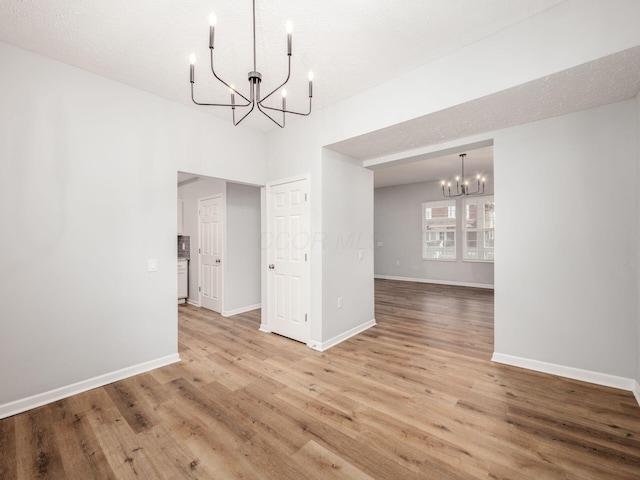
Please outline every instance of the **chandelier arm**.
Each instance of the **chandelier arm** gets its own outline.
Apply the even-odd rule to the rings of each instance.
[[[280,109],[266,106],[259,103],[259,105],[263,108],[271,110],[285,113],[289,113],[302,116],[306,116],[310,115],[311,111],[311,97],[309,100],[309,111],[306,113],[297,112],[293,111]]]
[[[235,119],[235,109],[233,109],[233,120],[234,126],[236,126],[240,124],[253,110],[255,106],[255,102],[252,102],[252,104],[251,109],[236,122]]]
[[[246,101],[248,103],[247,104],[243,106],[248,106],[251,102],[252,101],[248,99],[242,94],[226,82],[219,77],[216,73],[214,68],[213,53],[214,49],[210,47],[211,70],[214,77],[235,93],[236,93]]]
[[[191,98],[194,104],[201,106],[210,106],[237,107],[245,107],[250,106],[251,102],[246,103],[248,104],[241,105],[231,104],[209,103],[202,103],[195,100],[194,95],[194,85],[192,82],[191,87]]]
[[[284,120],[284,115],[283,118],[283,124],[281,124],[273,118],[266,112],[261,108],[263,108],[260,104],[259,102],[257,103],[258,109],[261,113],[262,113],[273,122],[281,128],[283,128],[285,127]],[[269,107],[264,107],[264,108],[268,108]],[[274,109],[272,110],[276,110],[278,109]]]
[[[290,78],[291,68],[291,56],[288,56],[288,71],[287,76],[285,81],[268,94],[257,103],[263,104],[261,103],[263,102],[277,91],[286,84],[287,84]]]

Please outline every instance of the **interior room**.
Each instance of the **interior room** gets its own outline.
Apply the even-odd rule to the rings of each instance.
[[[640,4],[634,0],[494,0],[341,2],[337,0],[176,2],[143,0],[27,2],[0,2],[0,172],[1,218],[7,232],[0,239],[0,478],[519,478],[638,478],[640,471]]]

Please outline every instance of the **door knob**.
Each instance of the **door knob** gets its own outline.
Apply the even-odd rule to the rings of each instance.
[[[216,264],[220,264],[221,260],[220,262],[220,259],[216,259],[215,262]]]
[[[268,268],[273,270],[274,268],[275,270],[275,265],[273,264],[269,264]]]

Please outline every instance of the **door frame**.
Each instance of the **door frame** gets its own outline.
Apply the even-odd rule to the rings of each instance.
[[[309,174],[302,175],[280,179],[267,183],[263,189],[264,195],[264,211],[262,216],[263,220],[262,265],[262,300],[261,323],[259,330],[266,333],[272,332],[269,322],[269,312],[272,307],[270,304],[271,298],[270,292],[273,287],[270,281],[268,266],[272,261],[269,239],[273,230],[271,223],[272,204],[271,195],[271,189],[276,186],[299,181],[306,181],[308,199],[307,206],[307,221],[305,226],[309,237],[308,267],[305,272],[307,285],[306,301],[308,313],[307,330],[308,328],[306,345],[310,347],[315,343],[311,339],[313,316],[311,310],[311,269],[312,265],[311,238],[311,196],[310,189],[311,183]]]
[[[202,267],[201,248],[200,244],[201,240],[201,230],[200,211],[202,202],[206,200],[217,198],[221,198],[222,220],[221,219],[222,227],[221,258],[220,275],[220,312],[220,316],[224,310],[224,291],[225,281],[224,283],[226,264],[226,222],[227,218],[226,211],[226,197],[225,192],[221,192],[215,194],[198,197],[197,203],[198,233],[198,305],[202,307],[202,293],[201,289],[203,281],[202,280]]]

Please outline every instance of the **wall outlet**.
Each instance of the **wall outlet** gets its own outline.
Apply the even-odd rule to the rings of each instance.
[[[337,308],[339,309],[343,308],[343,299],[342,297],[338,297],[337,302]]]
[[[149,259],[148,262],[148,272],[157,272],[158,266],[158,260],[156,259]]]
[[[360,249],[359,251],[358,249],[358,259],[359,261],[363,260],[364,256],[364,250]]]

